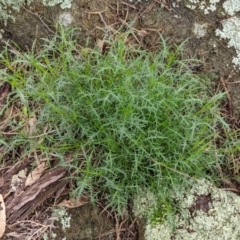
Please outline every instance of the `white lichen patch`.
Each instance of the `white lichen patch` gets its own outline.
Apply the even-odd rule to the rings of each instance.
[[[208,182],[203,180],[198,183],[193,184],[192,189],[179,193],[175,196],[175,200],[180,204],[180,208],[184,210],[175,217],[175,231],[173,227],[166,222],[162,224],[154,225],[149,223],[146,227],[145,236],[146,240],[200,240],[212,239],[221,240],[240,239],[240,230],[239,226],[240,218],[240,197],[233,193],[218,189]]]
[[[216,29],[216,35],[220,37],[220,38],[227,39],[229,40],[228,45],[228,47],[233,47],[236,51],[236,57],[234,57],[232,62],[236,67],[240,68],[240,18],[234,17],[222,21],[223,30]]]
[[[207,32],[207,25],[208,27],[207,23],[202,24],[194,23],[193,29],[193,33],[195,34],[197,38],[200,38],[205,36]]]
[[[233,16],[235,13],[240,11],[240,0],[228,0],[223,3],[223,7],[226,13],[229,15]]]
[[[21,170],[16,174],[12,176],[11,183],[11,191],[13,192],[17,191],[18,187],[21,186],[26,179],[26,169],[22,169],[24,170]]]
[[[58,4],[60,4],[60,6],[62,9],[71,8],[71,6],[72,0],[43,0],[43,5],[48,6],[54,6]]]
[[[72,17],[71,13],[67,12],[64,12],[60,14],[58,18],[60,24],[64,25],[62,26],[67,26],[71,25],[72,21],[73,21],[73,17]]]
[[[149,215],[149,214],[152,210],[156,202],[156,198],[153,193],[148,190],[144,189],[143,191],[136,196],[134,198],[133,211],[135,216],[143,217],[144,216]]]
[[[5,25],[7,24],[7,20],[10,19],[15,20],[15,15],[14,17],[15,12],[19,12],[22,6],[24,6],[26,3],[28,6],[36,1],[37,0],[0,0],[0,20],[3,20]],[[57,5],[60,4],[60,6],[62,9],[71,8],[72,0],[42,0],[43,5],[52,7]]]
[[[189,0],[189,3],[185,6],[188,8],[193,10],[194,9],[198,9],[202,11],[206,14],[208,14],[215,11],[217,8],[217,4],[221,1],[219,0],[208,0],[210,1],[204,0]]]
[[[64,207],[61,207],[53,209],[52,217],[54,218],[61,223],[62,229],[64,231],[68,228],[70,227],[71,216],[68,213]]]
[[[208,14],[212,13],[217,10],[218,4],[219,2],[220,4],[220,0],[188,0],[186,7],[192,10],[197,9],[198,9],[204,12],[204,14]],[[225,14],[232,16],[236,13],[240,11],[240,0],[225,0],[227,1],[223,2],[222,6],[225,12],[222,13]]]
[[[24,5],[25,1],[26,0],[20,0],[16,1],[14,0],[11,0],[7,1],[0,1],[0,20],[3,20],[5,25],[7,24],[7,20],[10,19],[14,20],[15,19],[14,14],[14,12],[19,12],[22,5]],[[30,4],[32,0],[28,0],[27,3]]]

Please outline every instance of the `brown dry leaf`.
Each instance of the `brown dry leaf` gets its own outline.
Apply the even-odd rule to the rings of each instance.
[[[138,31],[137,35],[140,37],[144,37],[148,34],[146,30],[142,29]]]
[[[11,233],[7,233],[6,236],[9,237],[19,238],[23,236],[24,234],[24,233],[10,232]]]
[[[30,173],[29,174],[27,178],[25,183],[25,187],[28,186],[30,186],[36,182],[41,176],[43,172],[46,168],[46,164],[47,163],[43,162],[40,164]]]
[[[2,196],[0,193],[0,238],[2,237],[5,231],[6,225],[6,213],[4,201]]]
[[[69,208],[76,208],[84,205],[88,203],[88,201],[89,201],[87,197],[80,197],[79,199],[73,198],[72,198],[68,200],[64,200],[59,204],[57,205],[59,206],[63,206]]]
[[[38,184],[33,185],[27,189],[24,193],[19,196],[19,198],[15,198],[7,208],[12,210],[13,211],[17,211],[23,206],[34,199],[35,199],[38,194],[43,191],[43,189],[50,185],[51,183],[55,182],[64,176],[66,172],[67,171],[60,167],[58,167],[45,173],[43,177],[39,179],[39,180]]]

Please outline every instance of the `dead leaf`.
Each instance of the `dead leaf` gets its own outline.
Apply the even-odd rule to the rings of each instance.
[[[69,181],[70,180],[64,179],[61,180],[52,184],[47,187],[37,196],[34,199],[23,206],[17,211],[11,212],[11,210],[8,211],[8,207],[6,204],[6,213],[7,223],[11,224],[20,221],[19,223],[21,224],[21,221],[28,218],[29,220],[28,216],[32,214],[37,207],[43,204],[46,200],[55,196],[55,194],[58,190],[60,188],[64,186],[66,187]],[[37,184],[34,185],[29,188],[36,187]],[[16,201],[15,203],[17,204],[18,202]],[[46,221],[48,221],[47,218]]]
[[[36,186],[34,185],[28,188],[24,193],[25,194],[20,195],[19,198],[15,198],[8,207],[10,209],[13,211],[17,211],[23,206],[34,199],[39,193],[43,191],[43,189],[50,185],[51,183],[55,182],[64,176],[66,172],[63,168],[59,167],[60,168],[56,168],[45,173],[45,175],[40,179],[38,184]]]
[[[9,237],[19,238],[23,236],[24,234],[24,233],[10,232],[11,233],[7,233],[6,236]]]
[[[84,205],[88,203],[88,201],[89,201],[87,197],[79,197],[81,198],[76,199],[78,198],[72,198],[68,200],[64,200],[59,204],[57,205],[59,206],[63,206],[69,208],[76,208]]]
[[[148,34],[146,30],[142,29],[138,31],[137,35],[140,37],[144,37]]]
[[[5,231],[6,225],[6,213],[4,201],[2,196],[0,193],[0,238],[2,237]]]
[[[25,187],[28,186],[30,186],[36,182],[41,176],[43,172],[46,168],[46,164],[47,163],[43,162],[40,164],[30,173],[29,174],[27,178],[25,183]]]

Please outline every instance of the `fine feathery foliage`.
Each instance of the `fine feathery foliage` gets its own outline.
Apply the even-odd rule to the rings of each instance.
[[[11,84],[13,90],[8,99],[8,104],[14,103],[22,113],[22,117],[9,121],[8,129],[15,133],[4,139],[5,144],[12,153],[18,149],[24,149],[23,154],[27,155],[34,150],[43,154],[59,157],[61,165],[70,167],[73,173],[72,178],[77,186],[73,190],[73,194],[77,196],[88,194],[93,199],[104,199],[115,209],[121,213],[131,197],[146,188],[155,194],[160,202],[164,202],[172,191],[176,191],[188,182],[189,178],[197,179],[204,177],[210,179],[214,176],[216,165],[214,154],[213,141],[215,134],[215,127],[221,119],[218,109],[218,101],[223,95],[216,95],[212,97],[209,91],[209,79],[200,77],[192,72],[188,66],[195,61],[181,59],[181,46],[174,51],[167,46],[165,39],[160,36],[160,47],[158,52],[153,53],[133,46],[127,40],[127,34],[105,40],[107,50],[103,53],[97,48],[81,48],[74,39],[74,31],[60,29],[59,33],[50,40],[46,39],[41,47],[34,47],[30,52],[23,52],[12,47],[7,47],[0,57],[1,64],[6,67],[1,70],[1,79]],[[34,131],[26,131],[22,122],[28,122],[33,115],[36,119]],[[66,159],[70,154],[73,158],[72,162]],[[7,110],[3,108],[2,113]]]

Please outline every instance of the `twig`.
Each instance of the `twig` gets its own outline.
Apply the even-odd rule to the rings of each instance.
[[[222,77],[221,76],[220,80],[224,90],[226,93],[228,101],[229,106],[229,110],[230,120],[233,124],[235,123],[234,112],[234,107],[231,95],[230,96],[230,92],[226,83],[226,80]]]
[[[54,34],[56,33],[50,29],[47,24],[43,21],[41,16],[38,16],[40,15],[29,10],[23,6],[22,6],[26,11],[33,15],[37,17],[41,22],[48,30],[49,31]]]

